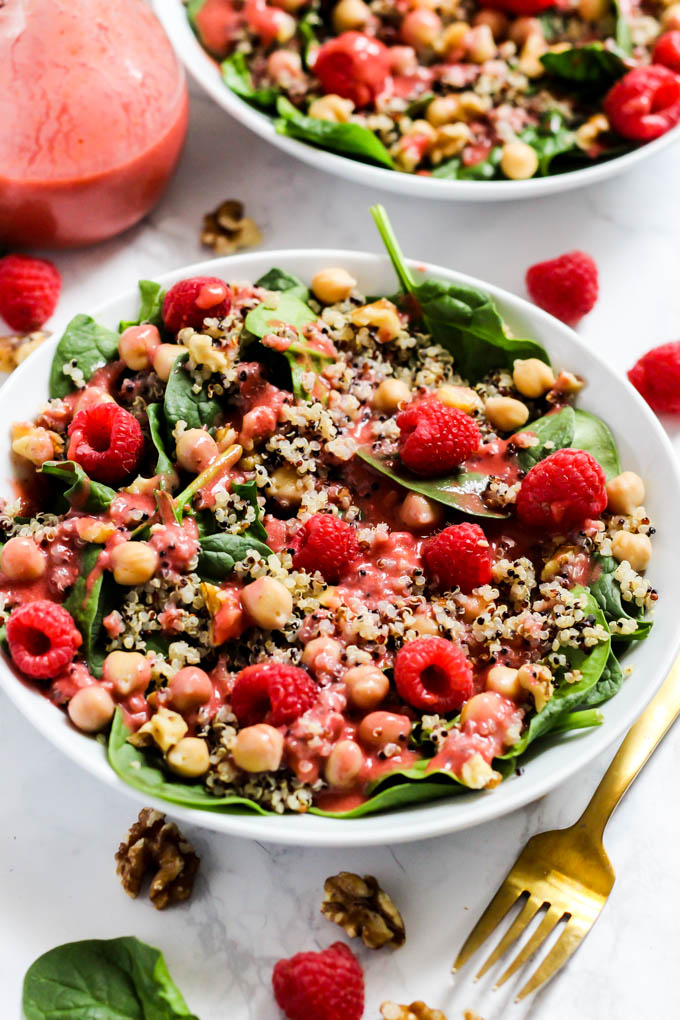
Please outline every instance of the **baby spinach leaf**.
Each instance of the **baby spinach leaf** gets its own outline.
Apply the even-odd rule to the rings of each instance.
[[[63,398],[76,388],[71,376],[65,373],[64,369],[72,363],[83,373],[84,378],[87,382],[95,371],[117,357],[119,335],[97,323],[89,316],[79,313],[69,323],[58,344],[53,357],[49,381],[49,397],[54,398]]]
[[[617,642],[629,642],[643,639],[647,637],[652,626],[652,621],[643,619],[643,614],[640,608],[633,603],[624,603],[622,598],[620,585],[613,575],[618,565],[612,556],[602,556],[597,553],[594,557],[596,578],[590,583],[590,590],[595,599],[602,610],[608,623],[621,619],[634,619],[637,624],[636,630],[628,634],[613,633],[613,640]]]
[[[465,165],[459,157],[455,157],[440,165],[432,171],[432,177],[440,179],[467,180],[490,180],[500,176],[500,163],[502,155],[502,146],[495,146],[486,158],[471,165]]]
[[[199,1020],[190,1011],[181,993],[173,981],[160,950],[129,936],[107,940],[87,940],[61,945],[40,956],[29,968],[24,978],[22,1006],[26,1020],[148,1020]]]
[[[501,513],[490,509],[483,503],[481,496],[488,482],[488,476],[479,473],[462,471],[450,476],[439,478],[420,478],[406,471],[399,462],[395,463],[390,459],[377,454],[367,445],[357,449],[357,455],[371,467],[405,488],[466,514],[479,517],[498,518],[506,517],[509,513]]]
[[[615,51],[603,47],[601,43],[594,42],[581,45],[559,52],[548,52],[539,57],[548,74],[577,88],[600,92],[608,90],[615,81],[626,73],[627,68],[621,55]]]
[[[574,447],[589,452],[601,465],[608,480],[621,473],[621,467],[616,443],[610,429],[599,417],[579,408],[575,408],[575,429],[573,441]]]
[[[394,169],[394,163],[388,151],[373,131],[359,124],[351,122],[339,123],[313,118],[300,113],[287,99],[280,97],[277,102],[276,107],[279,116],[275,123],[275,127],[278,133],[299,139],[342,155],[348,155],[360,160]]]
[[[102,547],[96,544],[88,544],[84,549],[81,556],[79,574],[64,606],[72,617],[83,638],[82,651],[94,676],[100,676],[104,655],[103,650],[98,646],[104,616],[113,609],[116,595],[116,587],[107,571],[100,571],[91,585],[87,582],[97,563]]]
[[[582,705],[591,707],[599,705],[611,699],[620,689],[623,683],[624,677],[622,668],[615,654],[611,651],[606,664],[598,682],[583,696]]]
[[[277,99],[281,95],[280,90],[272,87],[259,89],[254,87],[244,54],[235,51],[220,64],[223,81],[238,96],[250,104],[265,110],[273,112]]]
[[[432,340],[452,353],[458,373],[475,383],[491,371],[503,367],[511,368],[515,359],[535,357],[550,364],[547,352],[540,344],[532,340],[515,339],[507,336],[503,322],[492,300],[488,295],[467,286],[435,280],[425,280],[418,285],[414,282],[383,207],[378,204],[370,209],[403,289],[418,309],[424,325]]]
[[[262,522],[261,517],[261,512],[257,497],[258,490],[256,481],[252,480],[244,483],[232,483],[232,491],[248,502],[254,508],[256,515],[256,519],[249,526],[247,533],[254,538],[266,543],[268,539],[267,531]]]
[[[534,433],[539,439],[538,445],[518,450],[518,457],[521,467],[528,470],[541,460],[553,453],[558,449],[567,448],[579,449],[590,453],[601,465],[608,480],[621,472],[617,447],[611,431],[601,419],[584,410],[567,405],[559,411],[551,412],[523,427],[521,433]]]
[[[117,495],[116,491],[100,482],[91,481],[79,463],[72,461],[47,461],[39,468],[40,472],[56,478],[67,486],[63,494],[72,508],[88,513],[97,514],[107,509]]]
[[[538,126],[530,126],[520,133],[520,138],[534,149],[538,157],[540,175],[546,176],[550,171],[553,159],[558,156],[570,152],[576,148],[576,136],[574,132],[566,128],[560,113],[553,113],[545,117]]]
[[[173,462],[166,452],[164,442],[162,436],[162,409],[160,404],[156,403],[148,404],[146,408],[151,438],[157,453],[157,458],[155,468],[155,474],[164,476],[174,472],[174,466]]]
[[[193,379],[187,370],[183,367],[189,357],[188,353],[179,356],[175,361],[166,387],[164,399],[164,414],[168,429],[172,433],[178,421],[183,420],[189,428],[199,428],[213,425],[220,411],[220,403],[215,399],[207,396],[203,389],[197,393],[193,389]]]
[[[251,550],[265,557],[271,555],[272,551],[266,544],[246,534],[235,534],[223,532],[218,532],[205,536],[201,541],[197,572],[202,579],[217,581],[223,580],[233,571],[235,564],[244,560]]]
[[[309,298],[309,289],[303,282],[293,275],[277,267],[274,267],[256,281],[255,286],[260,287],[272,291],[287,292],[306,303]]]
[[[119,327],[120,333],[130,326],[148,323],[161,327],[162,323],[161,311],[165,292],[164,288],[157,282],[148,280],[140,280],[138,284],[140,295],[140,304],[139,317],[135,320],[124,320],[120,322]]]

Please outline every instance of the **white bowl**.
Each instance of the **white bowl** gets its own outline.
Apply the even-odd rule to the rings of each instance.
[[[489,792],[467,793],[450,799],[351,820],[329,819],[310,815],[262,816],[194,810],[155,801],[155,806],[189,822],[225,833],[290,844],[342,846],[398,843],[438,835],[487,821],[535,800],[566,779],[601,752],[628,728],[655,692],[673,662],[679,642],[676,607],[680,598],[676,514],[680,499],[680,477],[670,442],[654,415],[628,382],[616,376],[601,358],[589,348],[571,330],[531,304],[504,291],[451,271],[414,261],[413,271],[467,284],[490,292],[515,335],[535,338],[545,343],[554,363],[582,375],[589,381],[578,404],[604,418],[614,431],[624,467],[641,473],[649,490],[647,505],[657,527],[651,573],[661,596],[650,636],[627,655],[624,663],[635,668],[619,693],[601,709],[606,720],[601,727],[544,742],[524,765],[522,773]],[[396,290],[395,276],[386,256],[320,249],[267,252],[213,259],[163,275],[159,280],[166,286],[186,277],[201,274],[218,275],[229,281],[253,281],[273,266],[281,266],[306,281],[326,265],[344,266],[358,279],[361,289],[367,294],[390,294]],[[154,800],[123,783],[109,767],[102,744],[75,731],[64,714],[28,684],[20,681],[4,659],[0,659],[0,685],[17,707],[53,743],[98,779],[146,804]],[[3,385],[0,425],[0,463],[4,464],[7,495],[12,471],[9,458],[9,424],[33,415],[44,399],[55,340],[43,344]],[[139,307],[136,286],[91,312],[99,322],[115,329],[120,319],[134,318]]]
[[[654,155],[680,138],[680,124],[655,141],[604,163],[566,173],[520,181],[447,181],[399,172],[370,165],[314,147],[299,140],[278,134],[269,118],[249,105],[229,89],[222,80],[219,67],[200,45],[189,23],[182,0],[152,0],[153,7],[186,69],[213,99],[236,119],[266,140],[293,156],[315,167],[360,184],[387,190],[412,197],[449,200],[488,201],[538,197],[565,191],[612,177]]]

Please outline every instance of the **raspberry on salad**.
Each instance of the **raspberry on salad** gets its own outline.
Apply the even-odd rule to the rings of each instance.
[[[11,254],[0,259],[0,315],[12,329],[20,333],[28,333],[41,327],[52,315],[57,303],[61,286],[61,277],[59,272],[51,262],[30,256],[18,254]]]
[[[359,555],[359,547],[355,529],[351,525],[337,517],[327,514],[316,514],[306,521],[295,538],[294,547],[293,565],[296,570],[302,570],[312,573],[316,571],[321,573],[325,581],[332,584],[337,583],[349,565]]]
[[[598,516],[607,506],[606,479],[603,469],[591,454],[581,450],[568,448],[558,450],[536,464],[523,479],[516,501],[517,514],[524,523],[534,527],[542,528],[551,533],[570,530],[581,525],[589,518]]]
[[[390,70],[390,56],[388,47],[374,37],[357,31],[347,31],[323,44],[319,49],[313,69],[326,94],[334,94],[350,100],[359,108],[369,106],[383,90]]]
[[[459,409],[448,406],[434,398],[412,403],[397,415],[396,422],[401,432],[399,451],[402,462],[412,473],[424,476],[439,476],[447,474],[473,454],[481,443],[481,433],[474,419]]]
[[[193,16],[194,25],[202,43],[208,51],[218,58],[223,58],[229,51],[232,44],[236,39],[243,22],[242,14],[236,9],[232,0],[205,0]]]
[[[78,649],[82,643],[82,638],[67,610],[50,600],[36,600],[19,606],[12,611],[6,626],[7,639],[12,660],[21,672],[36,679],[52,679],[72,662]]]
[[[447,639],[435,636],[426,636],[409,642],[401,647],[396,656],[394,667],[394,679],[398,692],[405,702],[415,708],[431,712],[445,714],[458,710],[473,693],[473,678],[471,664],[460,647]]]
[[[645,353],[627,373],[629,380],[656,413],[680,413],[680,341],[674,341],[656,347]]]
[[[249,726],[265,721],[274,726],[289,725],[311,708],[317,699],[318,689],[316,684],[304,669],[283,663],[273,662],[263,662],[246,667],[238,673],[231,695],[232,708],[241,726]]]
[[[526,287],[533,302],[569,326],[575,326],[595,305],[599,291],[597,266],[592,257],[581,251],[573,251],[558,257],[531,266],[526,272]]]
[[[656,64],[632,69],[612,87],[605,97],[603,107],[613,129],[626,139],[644,142],[658,138],[680,122],[680,77],[667,67]]]
[[[480,6],[493,9],[498,10],[521,17],[529,17],[538,15],[555,6],[555,0],[479,0]]]
[[[199,331],[206,317],[221,318],[227,315],[231,307],[231,293],[227,285],[221,280],[215,277],[201,276],[181,281],[169,288],[164,298],[161,313],[165,328],[173,334],[184,328],[191,327]]]
[[[492,557],[490,545],[481,527],[474,523],[467,522],[448,527],[425,542],[422,553],[426,574],[441,589],[449,591],[456,587],[467,594],[475,588],[490,583],[492,576]]]
[[[123,408],[111,401],[84,409],[76,414],[68,429],[69,440],[68,457],[78,463],[91,478],[108,484],[119,482],[132,473],[139,464],[144,448],[144,439],[141,428],[136,418]]]
[[[364,980],[361,966],[348,946],[337,941],[322,952],[301,952],[288,959],[278,961],[273,969],[272,982],[276,1002],[289,1020],[361,1020],[364,1008]]]

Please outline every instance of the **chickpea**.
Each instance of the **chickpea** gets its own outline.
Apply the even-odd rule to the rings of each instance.
[[[333,9],[331,18],[333,27],[336,33],[340,34],[346,31],[356,30],[360,31],[370,23],[373,17],[370,7],[361,0],[340,0]]]
[[[187,666],[179,670],[171,679],[168,686],[171,702],[176,710],[181,713],[192,712],[209,702],[213,693],[213,684],[208,674],[202,669],[192,666]]]
[[[608,509],[615,514],[629,514],[636,508],[643,504],[645,496],[645,489],[643,479],[633,471],[625,471],[605,484],[608,500]]]
[[[387,413],[393,413],[398,410],[401,404],[409,402],[411,398],[411,391],[408,385],[404,381],[393,378],[386,378],[379,384],[374,393],[372,402],[375,409]]]
[[[415,630],[419,636],[439,635],[439,628],[435,620],[424,612],[417,613],[409,629]]]
[[[103,403],[116,402],[108,391],[100,387],[92,386],[88,386],[77,395],[74,405],[74,413],[85,410]]]
[[[198,427],[186,430],[179,434],[176,444],[176,454],[179,465],[186,470],[195,474],[201,473],[220,453],[216,442],[208,432]]]
[[[241,600],[244,608],[253,621],[255,625],[267,630],[281,630],[291,618],[293,607],[291,592],[279,581],[269,576],[262,576],[244,587],[241,592]]]
[[[451,23],[444,31],[438,41],[437,49],[445,55],[455,55],[464,48],[471,27],[469,23],[461,21]]]
[[[665,10],[661,16],[661,23],[665,31],[674,30],[680,30],[680,3],[674,3]]]
[[[119,339],[118,346],[119,355],[127,367],[135,371],[148,370],[151,366],[154,353],[161,343],[159,331],[154,325],[147,323],[133,325],[124,330]]]
[[[477,723],[483,723],[491,720],[498,715],[499,710],[503,707],[503,697],[498,693],[491,690],[472,696],[463,706],[460,717],[461,725],[468,722]]]
[[[184,737],[167,752],[166,759],[169,768],[176,774],[190,778],[196,778],[205,774],[208,770],[210,763],[210,756],[208,746],[205,740],[195,737]]]
[[[291,466],[286,465],[276,469],[272,474],[270,483],[266,492],[271,496],[283,507],[300,506],[304,489],[296,470]]]
[[[102,730],[110,723],[114,713],[115,707],[113,700],[106,689],[95,683],[78,690],[69,702],[67,711],[72,723],[80,730],[87,733],[96,733]]]
[[[390,70],[396,75],[406,75],[415,74],[418,69],[418,61],[417,56],[413,47],[396,45],[389,48]]]
[[[461,107],[458,95],[449,95],[437,97],[430,102],[427,108],[425,115],[428,122],[435,128],[454,122],[461,120]]]
[[[276,771],[280,766],[283,754],[283,737],[279,730],[265,723],[261,723],[241,729],[236,737],[232,752],[233,758],[236,765],[245,771],[253,773]]]
[[[407,716],[383,711],[377,711],[367,715],[360,724],[358,734],[361,741],[371,747],[380,748],[392,743],[405,745],[411,731],[411,721]]]
[[[513,668],[502,665],[495,665],[487,672],[486,683],[487,691],[491,691],[515,701],[520,699],[523,692],[518,679],[518,670]]]
[[[347,789],[353,786],[359,774],[364,763],[364,756],[358,744],[351,740],[340,740],[333,748],[328,758],[325,769],[325,777],[331,789]]]
[[[308,668],[318,677],[331,678],[337,672],[343,653],[343,646],[336,640],[326,636],[320,636],[309,641],[305,646],[301,658],[302,664]]]
[[[635,534],[625,531],[618,531],[612,540],[611,547],[612,556],[619,562],[627,561],[635,572],[641,572],[645,570],[650,561],[652,549],[651,542],[648,536],[644,534]]]
[[[534,358],[515,360],[513,366],[513,382],[518,391],[524,396],[531,398],[537,398],[544,395],[554,385],[555,377],[551,367],[540,359]]]
[[[513,180],[524,180],[532,177],[538,168],[538,157],[534,149],[523,141],[507,142],[502,149],[500,165],[505,176]]]
[[[110,554],[111,564],[115,581],[121,585],[133,586],[146,583],[153,577],[158,567],[158,555],[155,549],[146,542],[140,541],[127,541],[114,547]]]
[[[152,361],[153,369],[158,376],[164,381],[168,380],[175,362],[179,356],[187,352],[187,349],[181,345],[161,343],[154,351]]]
[[[54,457],[55,449],[49,432],[41,427],[33,427],[25,434],[12,440],[12,451],[19,456],[29,461],[38,467]]]
[[[272,0],[274,5],[291,14],[294,14],[307,4],[308,0]]]
[[[488,24],[479,24],[470,29],[466,39],[465,46],[468,56],[474,63],[481,64],[493,59],[496,55],[497,50],[492,31]]]
[[[138,652],[114,651],[106,656],[103,665],[102,675],[105,681],[112,683],[114,689],[117,694],[124,697],[134,693],[143,692],[147,687],[151,678],[151,665],[144,655]]]
[[[380,669],[371,665],[360,665],[351,668],[346,671],[342,678],[347,687],[349,701],[352,706],[365,710],[375,709],[383,702],[389,690],[389,679]]]
[[[436,527],[444,521],[444,511],[440,504],[424,496],[414,492],[409,492],[405,498],[399,510],[399,517],[401,521],[408,529],[419,532],[429,530]]]
[[[344,123],[348,122],[354,109],[354,105],[353,101],[331,93],[314,100],[310,105],[308,109],[308,116],[317,119],[338,123]]]
[[[578,0],[578,11],[579,15],[584,21],[592,23],[599,21],[607,14],[610,7],[610,0]]]
[[[509,18],[501,11],[493,9],[487,9],[478,12],[473,21],[473,25],[486,25],[490,28],[493,38],[497,41],[504,39],[507,34],[509,26]]]
[[[469,387],[446,384],[437,389],[436,394],[437,398],[447,406],[459,409],[469,414],[481,406],[481,400],[475,391]]]
[[[392,302],[384,297],[372,303],[360,307],[352,311],[350,318],[353,325],[361,327],[372,327],[376,329],[378,342],[387,342],[396,338],[400,333],[402,328],[397,309]]]
[[[271,79],[280,84],[286,81],[301,77],[302,73],[302,61],[300,55],[292,50],[276,50],[267,58],[267,74]]]
[[[34,581],[43,575],[46,569],[47,562],[45,554],[31,537],[16,536],[8,540],[0,553],[0,568],[5,576],[12,581]]]
[[[504,396],[496,396],[488,399],[485,404],[485,415],[490,424],[501,431],[513,431],[525,424],[529,416],[529,409],[524,403],[516,399]]]
[[[292,15],[283,10],[274,9],[271,14],[279,16],[271,18],[276,28],[276,41],[281,44],[288,42],[293,38],[297,29],[297,21]]]
[[[462,611],[461,615],[464,622],[471,623],[478,617],[484,613],[487,608],[487,603],[480,595],[469,595],[459,594],[455,596],[455,601]]]
[[[442,30],[442,22],[438,15],[433,11],[425,7],[420,7],[408,12],[402,21],[401,30],[401,37],[404,43],[413,47],[417,52],[421,52],[432,46]]]
[[[537,36],[543,39],[544,37],[543,30],[540,21],[534,17],[520,17],[513,20],[509,28],[509,36],[510,40],[520,47],[524,45],[531,36]]]
[[[357,283],[356,279],[346,270],[342,268],[329,268],[317,272],[312,279],[311,285],[314,295],[324,304],[334,304],[346,300]]]

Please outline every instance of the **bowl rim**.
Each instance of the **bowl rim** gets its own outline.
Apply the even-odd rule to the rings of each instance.
[[[333,847],[359,847],[411,841],[438,836],[491,821],[537,800],[583,768],[607,748],[632,724],[662,683],[680,649],[680,631],[659,653],[658,672],[628,708],[596,729],[561,736],[560,741],[574,742],[576,752],[562,766],[525,782],[509,781],[501,798],[495,791],[466,793],[459,797],[416,805],[415,810],[425,812],[423,823],[407,829],[402,823],[415,808],[397,809],[357,819],[331,819],[289,814],[263,816],[187,808],[141,792],[122,781],[110,767],[105,753],[92,757],[92,742],[76,731],[59,708],[35,717],[30,710],[36,699],[47,700],[16,673],[3,654],[0,658],[0,688],[37,730],[84,770],[142,804],[149,804],[188,823],[231,835],[279,844]],[[165,286],[191,275],[225,273],[234,282],[253,277],[250,266],[285,266],[288,259],[297,258],[319,265],[342,264],[347,260],[362,267],[391,266],[388,256],[344,249],[308,248],[267,250],[203,260],[159,275],[155,280]],[[565,342],[582,350],[609,375],[613,374],[604,357],[592,350],[574,331],[525,299],[473,277],[410,257],[406,262],[417,274],[430,274],[484,290],[508,313],[529,316],[540,338],[542,326],[561,334]],[[671,442],[655,415],[626,379],[619,380],[656,435],[667,461],[665,485],[674,485],[680,499],[680,471]],[[6,395],[9,386],[30,393],[34,361],[51,355],[67,322],[55,321],[53,337],[30,355],[2,386]],[[125,302],[139,301],[137,288],[129,288],[98,304],[88,313],[97,320]],[[667,591],[663,604],[671,608],[672,592]],[[314,818],[314,828],[306,829],[305,818]],[[450,810],[435,810],[445,804]]]
[[[217,64],[200,45],[189,23],[182,0],[151,0],[155,12],[180,58],[192,77],[216,103],[260,137],[292,156],[315,168],[364,185],[415,197],[440,200],[481,201],[505,201],[521,198],[537,198],[597,183],[623,172],[680,140],[680,123],[658,138],[607,162],[557,175],[533,178],[522,181],[446,181],[390,170],[317,148],[297,139],[278,134],[268,116],[252,108],[222,82]]]

